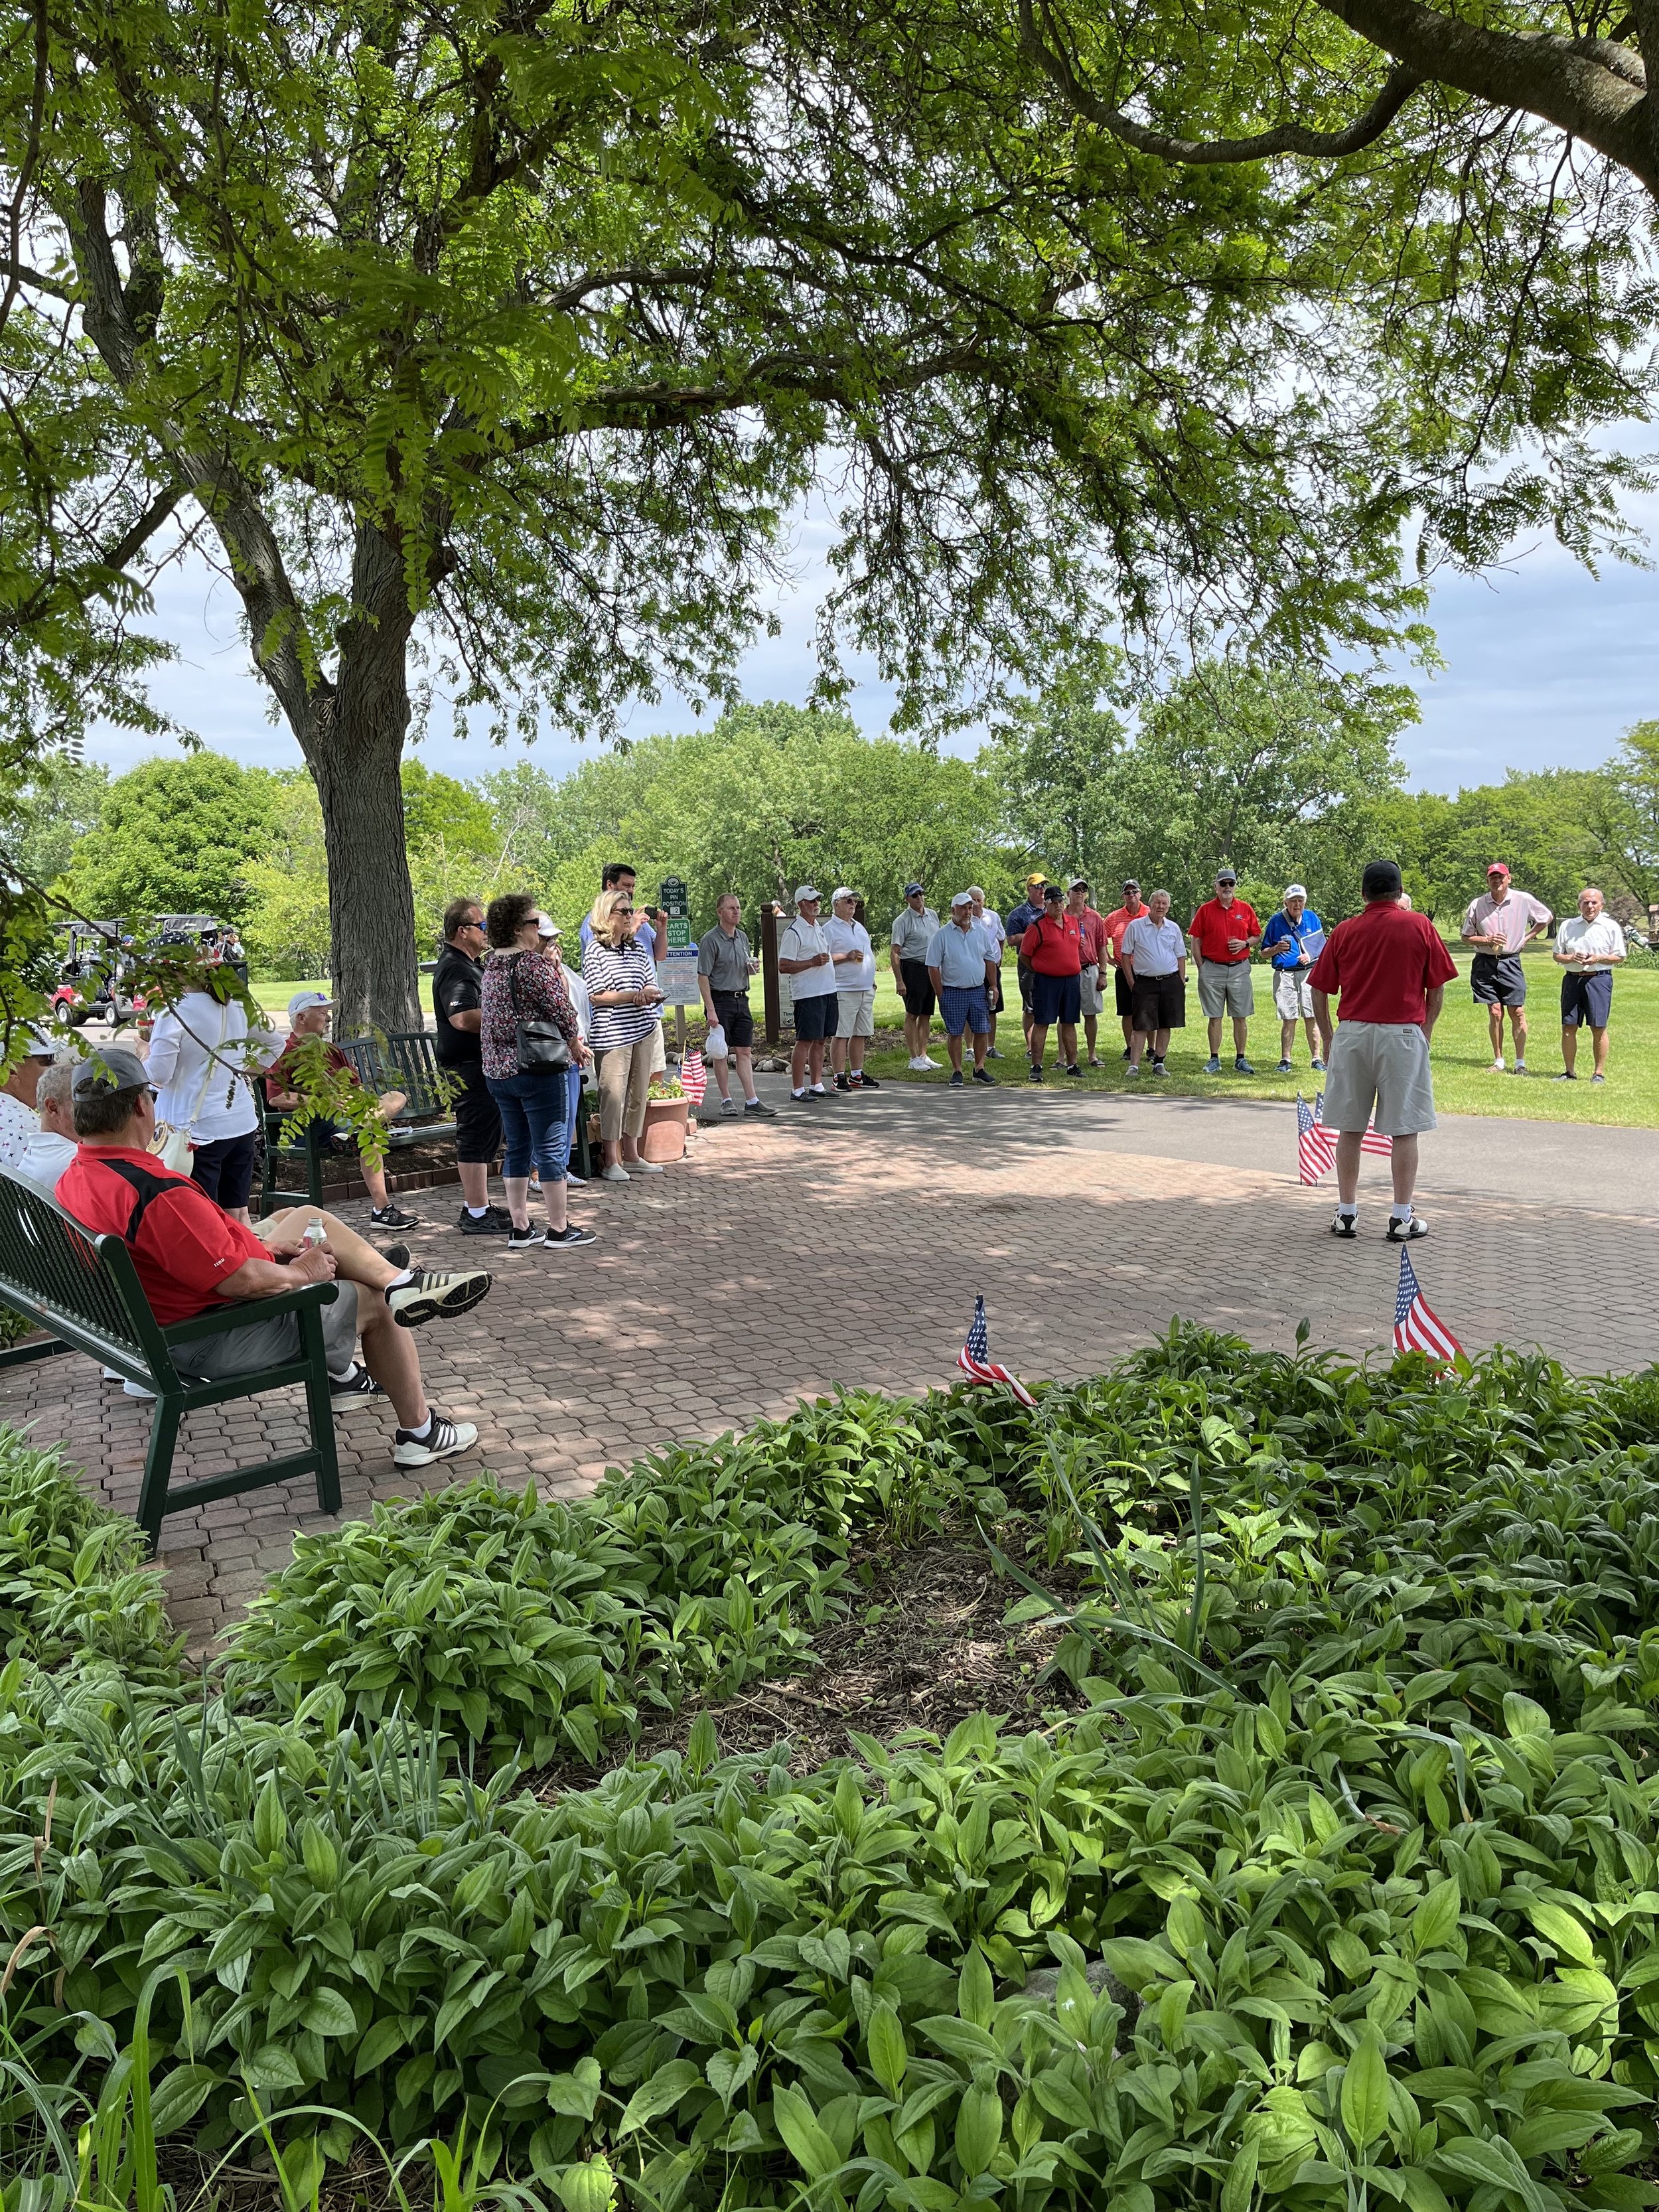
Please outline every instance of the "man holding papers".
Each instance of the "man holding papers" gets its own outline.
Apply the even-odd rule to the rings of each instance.
[[[1273,975],[1274,998],[1281,1024],[1281,1054],[1278,1073],[1290,1073],[1297,1019],[1303,1021],[1314,1071],[1324,1070],[1308,976],[1326,941],[1319,915],[1307,907],[1306,887],[1294,883],[1285,889],[1281,910],[1271,917],[1262,935],[1262,951],[1270,957]]]

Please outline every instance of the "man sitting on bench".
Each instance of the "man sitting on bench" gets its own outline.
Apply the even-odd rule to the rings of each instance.
[[[339,1294],[319,1312],[336,1408],[386,1395],[398,1419],[392,1456],[398,1467],[418,1468],[468,1449],[477,1441],[475,1425],[450,1419],[427,1403],[410,1329],[426,1321],[463,1314],[488,1295],[493,1278],[485,1270],[414,1271],[382,1255],[336,1217],[308,1206],[287,1209],[251,1228],[233,1219],[188,1177],[167,1170],[149,1149],[156,1131],[153,1091],[137,1054],[113,1044],[88,1056],[76,1069],[71,1087],[78,1153],[58,1182],[58,1202],[87,1229],[125,1240],[155,1319],[163,1327],[213,1310],[216,1301],[277,1296],[305,1283],[338,1280]],[[301,1323],[291,1315],[179,1343],[172,1353],[179,1371],[204,1381],[260,1371],[299,1356]],[[325,1241],[309,1246],[305,1233],[313,1221],[322,1224]],[[361,1335],[362,1364],[353,1357]]]
[[[288,1042],[265,1073],[271,1103],[281,1111],[290,1111],[301,1103],[294,1081],[295,1054],[308,1038],[327,1038],[333,1004],[320,990],[296,992],[289,1001],[290,1035]],[[371,1199],[373,1226],[380,1230],[406,1231],[418,1225],[417,1218],[400,1210],[389,1198],[383,1169],[359,1154],[361,1173]],[[324,1058],[328,1073],[359,1085],[359,1079],[346,1055],[333,1042],[325,1042]],[[406,1094],[392,1090],[378,1097],[377,1109],[381,1121],[390,1122],[406,1105]],[[319,1141],[328,1146],[337,1140],[340,1126],[331,1121],[318,1122]]]

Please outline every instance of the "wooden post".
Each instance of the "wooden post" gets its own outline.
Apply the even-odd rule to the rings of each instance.
[[[775,1051],[781,1040],[781,991],[778,963],[778,937],[777,917],[773,902],[765,901],[761,906],[759,921],[762,962],[765,1037],[769,1050]]]

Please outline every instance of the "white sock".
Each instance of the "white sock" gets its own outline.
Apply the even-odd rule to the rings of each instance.
[[[489,1211],[487,1206],[473,1206],[469,1204],[465,1209],[470,1217],[475,1218],[483,1218]]]
[[[357,1364],[354,1359],[343,1372],[338,1373],[331,1370],[328,1370],[331,1381],[338,1383],[349,1382],[354,1378],[357,1371]]]
[[[424,1441],[430,1436],[435,1416],[429,1407],[428,1412],[424,1422],[417,1427],[403,1432],[417,1441]]]
[[[1346,1218],[1357,1218],[1357,1201],[1343,1201],[1339,1199],[1337,1205],[1337,1213]]]
[[[1403,1223],[1410,1221],[1413,1217],[1413,1205],[1411,1201],[1394,1203],[1390,1210],[1391,1218]]]
[[[747,1095],[744,1103],[748,1105],[753,1105],[760,1103],[758,1093]]]
[[[406,1267],[391,1279],[384,1287],[386,1291],[410,1284],[414,1280],[414,1272],[411,1268]]]

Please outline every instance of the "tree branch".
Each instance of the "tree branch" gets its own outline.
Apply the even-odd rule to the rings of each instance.
[[[68,304],[76,304],[80,294],[74,288],[8,257],[0,256],[0,276],[8,279],[8,289],[15,295],[15,287],[25,285],[54,297]],[[3,327],[4,316],[0,316],[0,328]]]

